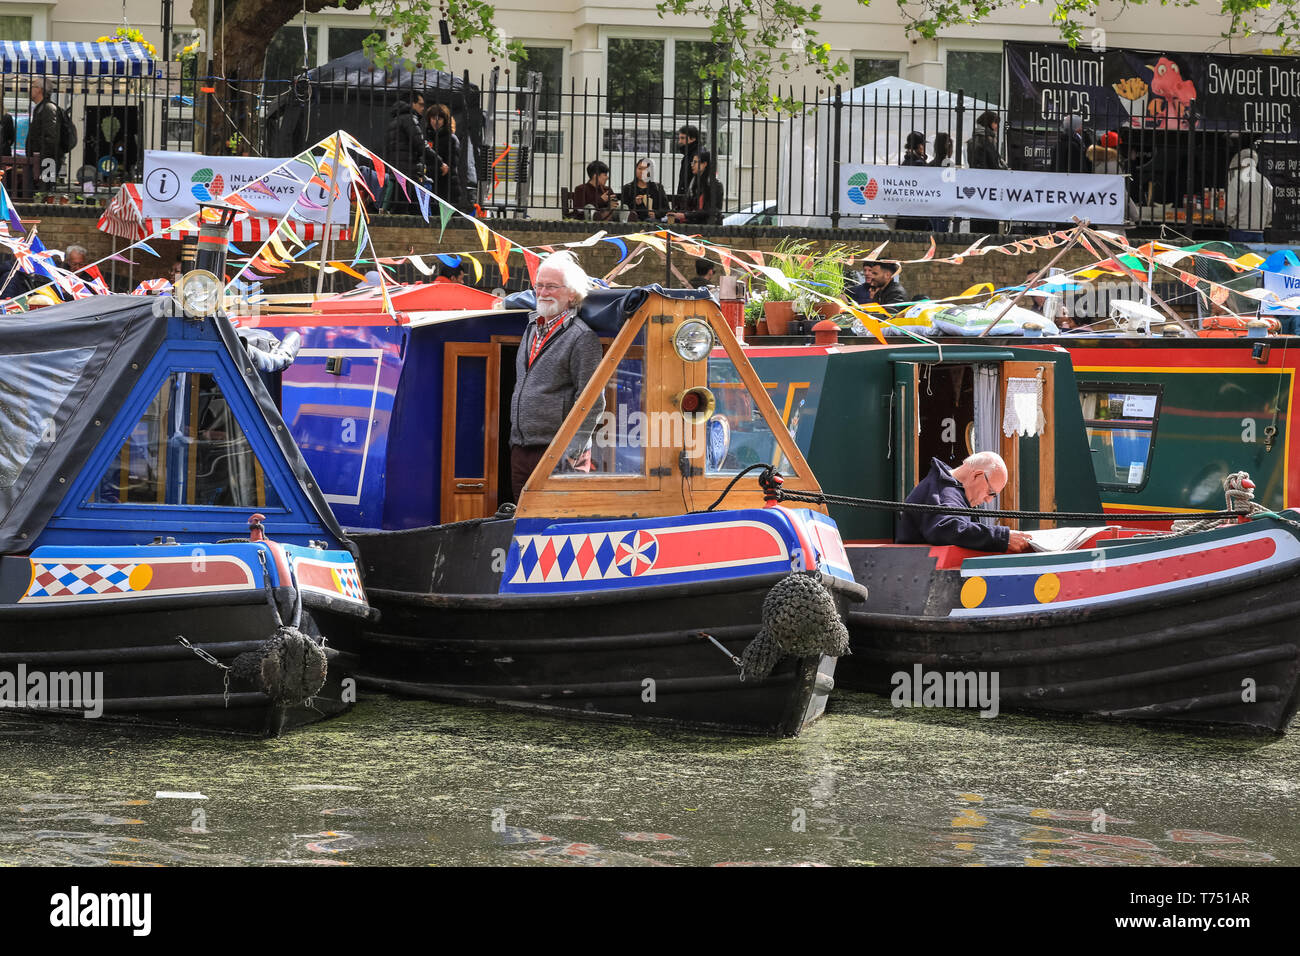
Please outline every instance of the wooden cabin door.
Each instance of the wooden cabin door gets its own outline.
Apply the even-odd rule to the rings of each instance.
[[[496,343],[447,343],[444,357],[443,420],[441,451],[441,522],[446,523],[491,515],[498,508],[498,470],[500,346]]]
[[[1031,379],[1042,378],[1042,393],[1043,427],[1038,439],[1038,460],[1036,468],[1025,468],[1021,454],[1021,437],[1017,434],[1008,437],[1000,426],[1001,439],[1000,453],[1007,465],[1011,478],[1000,499],[1000,509],[1005,510],[1019,510],[1025,497],[1022,493],[1025,481],[1034,480],[1037,488],[1037,511],[1054,511],[1056,507],[1055,480],[1054,405],[1054,364],[1050,362],[1019,362],[1011,361],[1002,363],[1002,380],[1001,384],[1002,408],[1006,408],[1008,383],[1013,378]],[[1020,528],[1019,520],[1003,519],[1001,523]],[[1038,526],[1048,528],[1056,526],[1054,522],[1047,521]]]

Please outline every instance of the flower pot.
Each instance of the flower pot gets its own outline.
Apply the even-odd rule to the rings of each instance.
[[[770,335],[783,335],[787,334],[788,327],[794,316],[794,306],[792,301],[764,302],[764,314]]]
[[[823,318],[829,319],[833,319],[841,313],[842,307],[836,302],[823,302],[818,303],[815,307],[816,313]]]
[[[769,334],[769,328],[766,320],[759,320],[755,326],[755,334],[759,336],[765,336]]]

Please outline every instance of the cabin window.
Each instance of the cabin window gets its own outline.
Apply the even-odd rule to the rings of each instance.
[[[116,454],[89,499],[90,503],[176,505],[246,508],[283,508],[212,373],[178,372],[168,376]]]
[[[705,476],[732,476],[752,464],[769,463],[785,475],[794,474],[793,467],[785,458],[776,437],[764,418],[731,359],[719,348],[709,359],[708,386],[716,401],[715,409],[706,422],[701,440],[705,442]],[[800,401],[789,413],[788,430],[792,440],[798,429],[804,403]]]
[[[659,447],[659,442],[672,440],[672,424],[661,414],[647,414],[645,398],[645,353],[646,331],[644,326],[637,334],[604,386],[604,410],[589,423],[585,434],[581,427],[570,448],[571,455],[562,455],[553,474],[560,477],[602,476],[609,477],[639,476],[646,474],[646,452],[648,447]]]
[[[0,364],[0,489],[11,489],[37,449],[55,440],[54,417],[72,388],[79,380],[85,365],[95,351],[93,345],[82,348],[13,355]]]
[[[1160,390],[1154,386],[1115,385],[1080,389],[1081,408],[1090,449],[1095,476],[1099,486],[1136,492],[1146,486],[1149,475],[1153,443],[1160,404]]]

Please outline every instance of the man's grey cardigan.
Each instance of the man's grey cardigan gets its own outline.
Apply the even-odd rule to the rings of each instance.
[[[516,379],[511,402],[510,445],[533,447],[549,445],[602,359],[600,340],[596,333],[571,311],[564,319],[560,328],[545,344],[530,368],[527,359],[539,332],[535,312],[530,318],[516,357]],[[602,392],[570,444],[568,457],[575,457],[586,446],[604,408],[604,397]]]

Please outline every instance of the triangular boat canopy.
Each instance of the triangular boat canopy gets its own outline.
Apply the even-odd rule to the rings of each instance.
[[[341,542],[347,541],[314,481],[271,397],[261,382],[229,322],[223,318],[198,321],[169,316],[156,297],[97,296],[22,315],[0,317],[0,553],[19,553],[30,549],[104,440],[120,443],[122,437],[109,434],[109,426],[140,385],[143,372],[170,337],[178,337],[179,323],[185,323],[185,339],[218,338],[264,419],[265,433],[286,463],[321,528]]]

